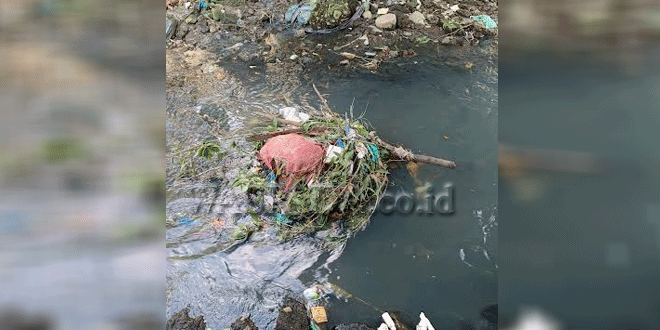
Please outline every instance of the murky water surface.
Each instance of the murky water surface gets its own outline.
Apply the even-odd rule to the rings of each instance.
[[[421,185],[440,191],[446,183],[454,186],[454,211],[451,215],[385,214],[376,212],[368,228],[334,250],[324,249],[321,239],[305,238],[282,244],[275,240],[272,227],[250,237],[245,243],[232,246],[233,240],[220,232],[226,221],[250,221],[238,216],[228,219],[213,215],[219,207],[211,205],[190,223],[170,226],[167,233],[168,249],[167,285],[168,317],[189,304],[193,314],[203,314],[212,329],[226,328],[241,313],[249,312],[259,329],[273,329],[279,303],[286,294],[300,297],[303,290],[316,282],[330,281],[360,299],[330,300],[330,324],[359,321],[377,326],[379,310],[398,311],[416,323],[419,311],[424,311],[437,329],[454,329],[461,319],[470,320],[477,317],[480,309],[497,301],[497,101],[497,58],[486,45],[463,53],[451,53],[431,47],[420,52],[420,56],[395,63],[384,63],[378,73],[329,74],[320,68],[306,75],[299,85],[270,80],[257,68],[233,67],[237,86],[229,93],[224,92],[199,102],[220,104],[227,115],[229,129],[239,131],[253,110],[274,112],[285,103],[278,95],[284,93],[294,103],[315,105],[317,100],[310,82],[315,84],[337,111],[348,112],[352,104],[354,116],[363,114],[385,140],[402,144],[415,152],[455,160],[460,166],[454,171],[421,164],[416,179],[402,165],[392,171],[389,190],[395,192],[402,190],[412,193]],[[177,195],[172,190],[193,190],[188,185],[169,185],[168,216],[198,212],[198,205],[209,200],[232,202],[238,214],[246,206],[239,195],[222,191],[212,198]],[[204,126],[186,125],[173,121],[168,122],[168,134],[174,134],[175,128]],[[472,71],[462,68],[466,60],[475,63]],[[201,137],[208,133],[196,128],[195,134]],[[195,183],[205,189],[214,183]],[[230,180],[232,173],[227,173],[225,180]]]

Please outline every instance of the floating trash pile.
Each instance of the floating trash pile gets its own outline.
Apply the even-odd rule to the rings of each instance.
[[[255,158],[259,160],[259,166],[244,169],[233,184],[253,196],[256,201],[266,207],[265,213],[270,213],[274,222],[282,226],[282,236],[286,239],[302,234],[332,228],[342,228],[354,232],[365,227],[379,197],[385,190],[388,180],[387,160],[390,152],[379,144],[375,132],[367,130],[367,124],[360,119],[343,118],[336,114],[327,113],[323,116],[312,117],[293,108],[282,108],[280,112],[281,118],[272,116],[272,121],[263,134],[250,137],[255,143]]]

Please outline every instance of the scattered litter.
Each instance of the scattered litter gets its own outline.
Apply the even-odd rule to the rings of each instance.
[[[304,122],[308,120],[309,120],[310,116],[308,114],[304,113],[293,107],[286,107],[284,108],[279,109],[280,116],[281,115],[286,120],[296,122]],[[291,59],[294,60],[298,58],[295,54],[291,56]]]
[[[435,330],[428,319],[422,311],[420,314],[420,321],[416,327],[416,330]]]
[[[322,324],[328,322],[327,314],[324,306],[315,306],[311,308],[312,319],[313,319],[315,323],[320,324]]]
[[[255,142],[256,157],[265,169],[257,172],[252,170],[255,165],[246,166],[238,175],[232,185],[258,198],[267,195],[274,197],[272,213],[280,213],[277,223],[289,222],[287,226],[279,226],[279,236],[286,240],[302,235],[329,229],[331,223],[345,229],[342,234],[327,236],[329,241],[341,240],[365,228],[379,198],[386,188],[388,180],[388,161],[393,158],[409,162],[422,162],[455,169],[455,162],[428,156],[416,155],[400,146],[395,146],[380,139],[375,132],[367,129],[368,123],[347,114],[343,116],[329,111],[311,117],[292,107],[280,108],[280,116],[264,113],[256,113],[264,118],[263,130],[254,132],[247,139]],[[295,120],[277,120],[282,117]]]
[[[336,146],[332,146],[332,145],[327,148],[325,156],[325,163],[327,164],[331,162],[333,160],[339,155],[340,155],[343,150],[343,148]]]
[[[389,314],[389,313],[386,312],[382,314],[382,317],[389,330],[396,330],[396,328],[393,320]]]
[[[366,146],[370,149],[369,150],[371,155],[371,159],[373,163],[377,163],[379,159],[379,154],[378,147],[374,144],[370,144]]]
[[[288,224],[292,223],[292,222],[285,214],[281,213],[277,213],[276,215],[275,213],[275,220],[277,223],[281,223]]]
[[[303,291],[303,293],[304,297],[308,300],[317,300],[321,298],[322,293],[317,286],[314,286]]]
[[[478,15],[476,16],[471,16],[471,19],[475,22],[480,22],[488,29],[493,29],[497,28],[497,24],[490,16],[486,15]]]
[[[180,225],[191,225],[194,220],[190,218],[186,217],[179,218],[177,224]]]
[[[205,0],[200,0],[198,4],[198,8],[199,10],[203,10],[203,9],[207,8],[207,4]]]
[[[346,136],[348,139],[352,139],[356,137],[356,131],[352,128],[350,126],[347,122],[344,127],[344,129]]]

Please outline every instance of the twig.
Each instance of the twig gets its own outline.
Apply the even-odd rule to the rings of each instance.
[[[439,158],[423,155],[417,155],[407,150],[402,147],[397,147],[391,144],[380,139],[377,139],[377,143],[383,147],[387,149],[396,157],[404,160],[430,164],[436,165],[450,169],[454,169],[456,166],[455,162]]]
[[[439,158],[423,155],[417,155],[407,150],[402,147],[398,147],[391,144],[378,138],[375,142],[391,152],[395,157],[407,161],[413,161],[423,163],[431,164],[451,169],[457,168],[455,162]],[[283,120],[278,118],[278,120],[297,127],[301,127],[302,123]],[[269,114],[261,113],[256,113],[271,118],[276,118],[278,117]],[[328,129],[328,127],[316,127],[319,129]]]
[[[456,30],[449,33],[444,34],[439,37],[442,37],[449,36],[454,34],[460,31],[463,31],[464,29],[473,25],[473,23],[469,23],[464,26],[462,26]]]
[[[325,107],[325,109],[321,109],[325,116],[330,117],[332,116],[330,112],[329,112],[331,109],[324,97],[321,94],[318,90],[314,83],[312,85],[317,95]]]
[[[333,50],[340,50],[352,44],[358,40],[359,40],[363,37],[361,36],[352,41],[342,46],[338,47],[337,47]]]

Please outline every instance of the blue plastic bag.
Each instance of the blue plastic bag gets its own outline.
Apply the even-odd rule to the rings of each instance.
[[[368,146],[367,144],[368,150],[369,150],[371,154],[371,158],[372,162],[377,163],[379,158],[379,154],[378,147],[374,144],[369,144]]]
[[[279,223],[289,224],[292,223],[291,219],[289,219],[286,215],[281,213],[277,213],[276,215],[275,213],[275,221]]]
[[[490,16],[486,15],[476,15],[478,16],[473,16],[471,17],[474,22],[482,22],[487,29],[493,29],[497,28],[497,24]]]

